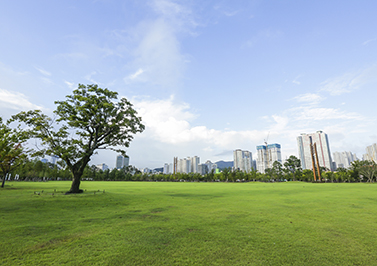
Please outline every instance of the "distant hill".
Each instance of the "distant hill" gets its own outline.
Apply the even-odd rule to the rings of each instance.
[[[217,164],[217,168],[222,169],[230,167],[233,167],[233,161],[226,162],[224,161],[219,161],[214,164]]]
[[[159,168],[155,168],[154,171],[161,172],[162,174],[163,170],[163,167]]]

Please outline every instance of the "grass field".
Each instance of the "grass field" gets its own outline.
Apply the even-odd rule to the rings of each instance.
[[[81,188],[87,191],[79,195],[62,195],[70,186],[70,182],[6,182],[6,188],[0,190],[0,265],[198,265],[377,265],[377,185],[363,184],[317,184],[296,182],[280,183],[188,183],[144,182],[82,182]]]

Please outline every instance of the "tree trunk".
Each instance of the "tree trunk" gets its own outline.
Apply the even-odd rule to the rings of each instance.
[[[2,184],[1,187],[4,188],[6,177],[7,179],[8,173],[4,173],[6,174],[3,176]]]
[[[80,180],[82,175],[83,174],[75,173],[73,178],[71,187],[69,191],[65,193],[68,194],[77,193],[81,193],[84,191],[81,189],[79,189],[80,184]]]

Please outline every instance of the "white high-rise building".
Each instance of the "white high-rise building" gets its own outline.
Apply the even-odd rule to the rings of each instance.
[[[366,147],[366,154],[363,155],[363,160],[367,160],[376,162],[377,164],[377,144],[375,143],[371,145]]]
[[[321,131],[317,131],[316,133],[306,134],[304,133],[297,137],[298,150],[299,158],[301,162],[302,169],[309,169],[313,170],[312,163],[312,159],[310,145],[316,143],[318,157],[319,165],[328,169],[333,172],[334,168],[331,156],[329,143],[327,134]]]
[[[169,164],[169,169],[168,174],[173,174],[174,172],[174,164],[172,163]]]
[[[188,158],[180,159],[178,160],[177,167],[177,172],[182,173],[190,173],[191,171],[191,159],[189,156]]]
[[[101,164],[97,164],[96,167],[100,170],[104,171],[110,168],[104,163]]]
[[[198,170],[198,166],[200,163],[200,158],[197,156],[195,156],[191,158],[191,167],[190,172],[194,173],[198,173],[199,172]]]
[[[352,162],[358,160],[358,159],[355,154],[352,154],[352,152],[334,152],[333,155],[333,160],[336,168],[340,168],[340,167],[344,168],[348,168],[350,167]]]
[[[258,155],[256,163],[257,170],[261,173],[265,173],[265,169],[272,168],[274,162],[277,161],[281,163],[282,163],[281,154],[281,145],[276,143],[275,144],[261,145],[257,146],[257,155]]]
[[[250,172],[253,166],[252,153],[248,151],[243,151],[239,149],[233,151],[233,155],[234,159],[233,163],[234,169],[237,169],[244,172]]]
[[[163,169],[163,174],[169,174],[169,164],[165,163]]]

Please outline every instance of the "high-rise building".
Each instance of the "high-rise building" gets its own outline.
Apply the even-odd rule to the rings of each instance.
[[[233,151],[233,159],[234,157],[233,165],[234,169],[237,169],[244,172],[250,172],[253,166],[252,153],[248,151],[243,151],[239,149]]]
[[[165,163],[163,169],[163,174],[169,174],[169,164]]]
[[[168,169],[169,169],[168,174],[173,174],[174,172],[174,164],[172,163],[170,163]]]
[[[377,163],[377,144],[375,143],[371,145],[366,147],[366,154],[363,155],[363,159],[366,160],[368,160],[373,161]]]
[[[124,167],[130,166],[129,165],[129,157],[121,156],[123,155],[118,155],[116,158],[116,169],[118,169],[118,170]]]
[[[352,162],[358,160],[358,159],[355,154],[352,154],[352,152],[334,152],[333,155],[333,160],[335,168],[348,168],[350,167]]]
[[[180,159],[178,160],[177,165],[177,172],[182,173],[190,173],[191,171],[191,159],[189,156],[188,158]]]
[[[128,157],[124,157],[124,167],[125,167],[129,166],[129,162],[130,158]]]
[[[207,160],[205,164],[207,165],[206,171],[208,171],[206,173],[210,172],[213,168],[213,164],[214,165],[210,160]]]
[[[191,158],[191,171],[189,171],[193,173],[197,173],[199,172],[198,170],[198,166],[200,163],[200,158],[197,156],[195,156]]]
[[[206,164],[199,164],[198,167],[198,173],[202,175],[204,175],[208,173],[208,165]]]
[[[315,133],[306,134],[304,133],[297,137],[298,150],[299,158],[301,162],[302,169],[309,169],[313,170],[312,157],[311,148],[311,144],[316,144],[317,151],[318,157],[318,162],[321,167],[325,167],[331,171],[335,170],[333,165],[331,156],[329,143],[327,134],[322,131],[318,131]]]
[[[104,163],[101,164],[97,164],[96,167],[100,170],[104,171],[110,168]]]
[[[281,154],[281,145],[276,143],[275,144],[261,145],[257,146],[257,155],[258,155],[256,163],[257,170],[261,173],[264,173],[266,169],[271,168],[272,168],[274,162],[277,161],[281,163],[282,163]]]

